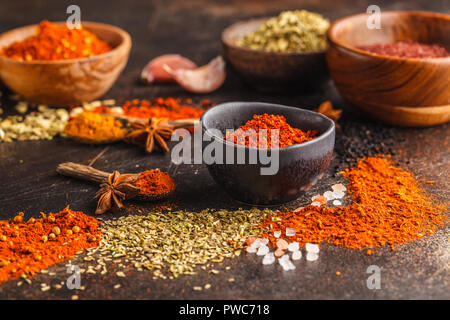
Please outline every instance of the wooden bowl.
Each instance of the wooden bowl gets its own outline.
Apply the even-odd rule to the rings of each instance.
[[[111,45],[113,49],[106,53],[91,57],[85,58],[51,61],[19,61],[0,55],[0,77],[9,88],[30,102],[56,106],[76,104],[93,100],[105,94],[116,80],[126,65],[131,47],[131,39],[128,33],[121,29],[110,25],[91,22],[82,22],[83,26]],[[22,40],[34,34],[37,25],[31,25],[9,31],[0,35],[0,50],[13,42]],[[63,21],[56,24],[63,24]]]
[[[328,32],[329,46],[326,56],[331,76],[344,99],[353,106],[371,117],[390,124],[405,126],[430,126],[444,123],[450,120],[450,57],[432,59],[389,57],[360,50],[355,47],[382,42],[394,42],[410,39],[421,43],[438,44],[450,48],[450,15],[425,12],[388,11],[381,13],[381,29],[368,29],[366,25],[368,14],[359,14],[340,19],[333,23]]]
[[[273,52],[261,50],[256,50],[236,45],[236,41],[245,35],[254,31],[270,18],[263,18],[236,23],[230,26],[223,31],[221,37],[224,50],[224,54],[227,59],[235,69],[244,79],[249,84],[266,91],[278,91],[282,89],[290,88],[303,89],[307,87],[313,87],[322,83],[328,78],[328,74],[325,59],[325,51],[306,53],[278,52]]]

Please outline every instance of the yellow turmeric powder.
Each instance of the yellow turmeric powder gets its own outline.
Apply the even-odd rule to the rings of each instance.
[[[114,118],[113,116],[103,116],[99,114],[91,112],[83,112],[83,113],[72,119],[67,123],[64,130],[67,135],[80,139],[104,141],[107,140],[119,140],[123,138],[127,132],[123,127],[122,123]]]

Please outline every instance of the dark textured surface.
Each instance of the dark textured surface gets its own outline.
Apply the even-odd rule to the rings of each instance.
[[[75,293],[81,298],[95,298],[158,299],[162,298],[205,299],[209,298],[232,299],[276,299],[431,298],[449,299],[449,256],[448,233],[442,229],[438,234],[400,247],[395,252],[385,247],[370,257],[359,251],[323,245],[318,262],[308,263],[302,258],[294,272],[282,272],[279,265],[262,266],[259,258],[253,255],[228,260],[215,268],[221,271],[217,276],[202,270],[195,276],[184,276],[174,280],[152,280],[150,274],[131,271],[126,278],[119,278],[114,275],[86,275],[81,279],[85,290],[75,292],[65,289],[41,292],[40,283],[54,284],[67,280],[63,263],[49,270],[58,271],[56,276],[39,275],[31,285],[24,284],[19,288],[15,280],[0,285],[0,298],[69,298]],[[156,96],[189,96],[176,86],[166,85],[147,87],[136,83],[140,70],[152,56],[169,52],[183,54],[199,63],[206,62],[221,50],[220,33],[224,27],[241,19],[275,14],[284,9],[304,8],[321,12],[330,19],[365,11],[371,1],[255,1],[200,1],[110,1],[106,4],[99,1],[80,1],[83,19],[115,24],[127,30],[133,38],[133,46],[128,67],[106,97],[121,99],[138,97],[149,98]],[[261,101],[305,107],[311,109],[327,98],[336,105],[344,108],[341,131],[337,131],[335,155],[325,177],[302,198],[287,206],[293,208],[304,204],[315,194],[323,191],[341,179],[335,175],[337,168],[343,168],[354,161],[353,157],[388,152],[394,154],[394,159],[411,170],[417,177],[436,182],[424,186],[437,200],[448,201],[450,125],[421,129],[404,129],[381,125],[359,117],[344,104],[331,83],[311,94],[265,94],[251,90],[230,69],[225,85],[219,90],[208,96],[215,103],[230,101]],[[51,141],[0,143],[0,218],[6,219],[23,210],[27,217],[39,215],[39,211],[58,211],[69,203],[73,209],[93,213],[96,204],[91,200],[96,190],[96,186],[58,176],[54,169],[59,162],[72,161],[86,164],[105,147],[80,145],[65,139]],[[179,166],[175,178],[179,188],[170,200],[177,203],[179,208],[200,210],[204,208],[237,208],[243,206],[228,197],[214,182],[203,165]],[[0,32],[45,19],[64,20],[66,6],[74,2],[56,1],[2,1],[0,5]],[[169,157],[158,154],[147,156],[133,146],[115,144],[94,164],[98,169],[134,172],[150,168],[168,169]],[[447,0],[437,1],[416,0],[412,1],[381,1],[381,9],[422,9],[450,13]],[[380,290],[369,290],[366,285],[367,267],[374,264],[382,269]],[[193,291],[191,287],[211,283],[211,289],[201,292]],[[7,112],[14,104],[3,97],[2,106]],[[123,284],[120,289],[114,291],[113,286],[118,283]],[[141,207],[152,208],[150,204],[138,203]],[[226,280],[233,276],[236,281],[232,284]],[[335,271],[340,271],[342,276],[336,276]]]

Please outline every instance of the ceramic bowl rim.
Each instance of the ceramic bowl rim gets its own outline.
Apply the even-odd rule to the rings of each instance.
[[[58,60],[43,60],[23,61],[17,60],[0,54],[0,59],[10,63],[14,63],[24,65],[60,65],[77,63],[78,62],[83,63],[97,60],[98,59],[105,58],[114,55],[125,47],[128,52],[131,48],[132,42],[130,34],[126,31],[116,26],[108,24],[98,22],[88,21],[83,21],[80,23],[88,29],[92,26],[104,27],[115,33],[120,36],[121,42],[115,47],[109,51],[95,56],[78,58]],[[0,39],[9,33],[22,29],[36,28],[39,24],[32,24],[8,30],[0,34]],[[58,25],[65,24],[65,21],[56,21],[51,23],[53,23]],[[1,51],[5,47],[0,47]]]
[[[209,113],[216,108],[225,108],[231,104],[238,104],[243,106],[248,105],[252,105],[256,104],[260,105],[269,106],[276,108],[287,109],[298,111],[303,113],[312,114],[318,116],[322,118],[329,123],[329,127],[321,134],[316,138],[302,143],[280,148],[270,148],[265,149],[245,146],[233,143],[223,139],[223,137],[219,137],[215,135],[211,134],[209,135],[217,141],[220,141],[221,143],[229,146],[233,146],[239,149],[246,149],[254,151],[263,150],[278,150],[278,152],[281,152],[305,148],[326,139],[330,135],[335,131],[335,124],[333,120],[326,116],[322,114],[306,109],[278,104],[263,102],[254,101],[250,102],[240,101],[233,101],[229,102],[221,103],[209,109],[204,113],[200,119],[202,131],[206,131],[209,129],[217,129],[215,128],[207,128],[203,120],[207,117]]]
[[[343,17],[336,20],[331,24],[327,32],[327,38],[330,46],[332,44],[347,50],[356,54],[378,59],[383,60],[396,60],[400,61],[423,62],[445,62],[450,61],[450,56],[446,57],[428,58],[420,58],[402,57],[390,56],[374,53],[367,51],[359,49],[356,46],[344,44],[333,32],[339,25],[352,19],[363,16],[367,16],[367,13],[361,13]],[[436,16],[441,19],[450,20],[450,15],[441,13],[421,11],[393,10],[383,11],[380,13],[383,15],[390,15],[395,14],[408,15],[427,16],[431,18]]]

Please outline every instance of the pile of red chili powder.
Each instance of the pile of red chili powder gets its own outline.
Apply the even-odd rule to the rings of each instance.
[[[450,56],[450,52],[444,47],[440,45],[436,44],[431,45],[423,44],[409,40],[405,41],[398,42],[392,43],[378,43],[370,45],[362,46],[358,47],[359,49],[373,53],[389,56],[408,58],[435,58],[446,57]]]
[[[1,53],[6,56],[21,61],[49,60],[52,61],[57,60],[72,59],[95,56],[109,51],[112,49],[109,44],[101,40],[94,34],[81,26],[80,28],[69,29],[66,25],[59,25],[46,21],[42,21],[38,26],[35,35],[29,37],[19,42],[15,42],[4,49]]]
[[[140,190],[140,194],[159,194],[167,192],[174,190],[176,185],[174,180],[170,176],[167,172],[163,172],[157,169],[153,169],[155,170],[151,170],[145,171],[140,173],[138,180],[136,181],[136,185]]]
[[[151,100],[153,101],[142,99],[144,100],[135,99],[127,101],[122,105],[123,115],[131,117],[148,119],[153,117],[158,118],[167,118],[171,120],[194,118],[200,118],[205,111],[212,106],[211,102],[208,100],[202,100],[200,104],[196,105],[191,99],[179,99],[170,97],[166,98],[161,97]],[[96,108],[96,112],[105,113],[109,113],[110,111],[106,106]]]
[[[276,231],[281,231],[281,237],[291,242],[296,241],[301,245],[308,243],[319,243],[326,242],[355,249],[370,248],[389,245],[394,249],[395,245],[418,239],[444,225],[448,218],[443,213],[444,208],[437,205],[427,196],[410,173],[395,166],[389,159],[380,157],[370,157],[360,160],[354,169],[348,169],[342,173],[348,180],[348,189],[352,197],[351,205],[333,208],[309,205],[296,211],[281,212],[275,217],[270,217],[261,225],[269,230],[264,236],[274,244],[279,240],[272,234]],[[286,236],[284,231],[287,227],[295,229],[295,236]]]
[[[23,213],[19,213],[12,221],[0,220],[0,283],[12,278],[18,278],[24,275],[31,276],[59,262],[69,259],[77,253],[85,249],[98,246],[102,232],[99,228],[99,221],[81,212],[73,211],[68,207],[57,213],[42,214],[42,218],[38,219],[31,218],[27,222],[23,222]]]
[[[236,144],[244,145],[248,147],[263,148],[280,148],[302,143],[313,139],[317,137],[317,130],[309,130],[305,132],[300,129],[291,127],[286,121],[285,117],[281,115],[263,114],[261,115],[254,115],[252,120],[247,121],[246,124],[241,126],[233,132],[227,132],[224,138],[226,140],[234,142]],[[278,130],[277,140],[272,141],[272,130]],[[260,130],[266,130],[266,134],[262,134]]]

